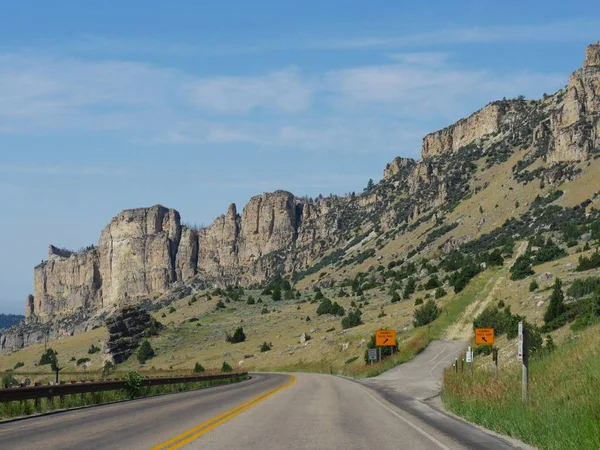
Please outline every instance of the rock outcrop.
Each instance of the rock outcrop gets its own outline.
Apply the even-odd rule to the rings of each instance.
[[[485,107],[466,118],[460,120],[454,124],[441,130],[426,135],[423,140],[422,153],[422,158],[424,159],[458,151],[462,147],[479,142],[484,138],[492,134],[500,131],[502,125],[512,120],[515,112],[514,102],[510,101],[498,101],[489,104]]]
[[[125,361],[132,355],[142,339],[157,333],[157,332],[165,327],[158,322],[145,310],[137,306],[127,306],[106,320],[106,325],[109,335],[107,342],[107,352],[115,363],[119,364]]]
[[[550,130],[552,137],[551,150],[547,159],[549,163],[564,161],[572,161],[583,160],[594,150],[600,150],[600,40],[598,43],[588,46],[583,67],[574,72],[571,76],[560,107],[550,116]]]

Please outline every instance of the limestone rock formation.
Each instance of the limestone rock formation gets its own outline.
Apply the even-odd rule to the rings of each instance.
[[[548,157],[548,162],[584,160],[589,153],[600,148],[600,40],[597,44],[588,46],[583,67],[574,72],[571,76],[560,108],[553,112],[550,118],[550,128],[553,139],[552,149]]]
[[[515,111],[515,102],[511,101],[498,101],[489,104],[485,107],[466,118],[460,120],[454,124],[439,131],[426,135],[423,140],[422,155],[423,159],[454,152],[465,146],[476,143],[485,137],[498,132],[503,124],[510,122],[513,119]]]

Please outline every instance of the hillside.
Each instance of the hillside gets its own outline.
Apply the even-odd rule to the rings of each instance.
[[[26,322],[0,335],[0,366],[6,368],[23,361],[22,371],[34,370],[45,338],[67,359],[87,357],[87,348],[94,342],[104,349],[104,320],[124,305],[141,302],[166,328],[150,340],[158,355],[147,364],[164,369],[190,368],[196,360],[215,368],[225,359],[247,368],[289,367],[361,372],[363,355],[372,332],[384,326],[399,330],[402,346],[417,351],[432,337],[469,338],[473,319],[488,306],[501,299],[532,322],[541,322],[550,280],[541,280],[537,293],[528,292],[531,278],[548,271],[570,283],[579,257],[599,241],[600,166],[600,43],[587,47],[584,65],[571,75],[567,87],[540,100],[512,99],[492,102],[474,114],[424,138],[421,160],[397,158],[387,165],[380,182],[357,194],[310,199],[298,198],[289,192],[277,191],[252,198],[239,215],[236,204],[206,228],[196,229],[183,225],[178,211],[159,206],[122,211],[102,230],[98,243],[78,253],[50,246],[48,259],[34,269],[34,293],[26,299]],[[429,328],[413,325],[415,309],[429,300],[444,312]],[[325,297],[343,308],[343,315],[316,314]],[[241,325],[248,339],[238,345],[226,342],[227,333],[232,333]],[[516,261],[532,271],[519,280],[511,280],[511,268]],[[90,367],[99,368],[110,355],[101,352],[90,355]],[[364,324],[342,329],[342,317],[356,319]],[[273,350],[260,352],[259,345],[272,342]],[[133,358],[122,364],[124,368],[139,365]]]

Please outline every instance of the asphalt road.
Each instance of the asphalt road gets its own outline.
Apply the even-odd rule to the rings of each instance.
[[[444,416],[431,419],[430,412],[410,411],[411,404],[396,406],[385,398],[385,393],[348,379],[319,374],[253,374],[252,379],[238,384],[65,412],[8,423],[0,424],[0,449],[161,449],[239,449],[262,450],[307,449],[461,449],[465,448],[488,449],[514,448],[509,444],[461,421]]]

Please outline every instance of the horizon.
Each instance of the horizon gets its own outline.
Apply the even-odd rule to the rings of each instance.
[[[58,7],[40,3],[34,12],[16,4],[3,7],[0,31],[0,138],[3,160],[0,164],[0,190],[5,213],[0,221],[0,231],[5,237],[5,255],[0,266],[0,313],[24,314],[26,296],[33,291],[33,267],[47,257],[48,245],[75,249],[97,243],[100,232],[121,210],[160,204],[180,211],[182,222],[209,225],[233,203],[239,206],[265,191],[286,190],[298,197],[362,192],[369,179],[380,181],[384,166],[398,156],[420,159],[422,137],[468,116],[492,101],[520,96],[536,100],[565,86],[570,74],[582,64],[586,46],[598,41],[598,21],[587,19],[600,11],[600,5],[590,2],[549,2],[541,12],[533,5],[512,2],[484,7],[475,2],[447,5],[405,5],[335,1],[326,6],[310,1],[298,6],[268,1],[247,5],[240,1],[203,7],[189,1],[179,10],[162,10],[157,2],[131,1],[126,7],[92,6],[66,0]],[[586,10],[585,18],[570,12]],[[112,19],[96,22],[98,16]]]

